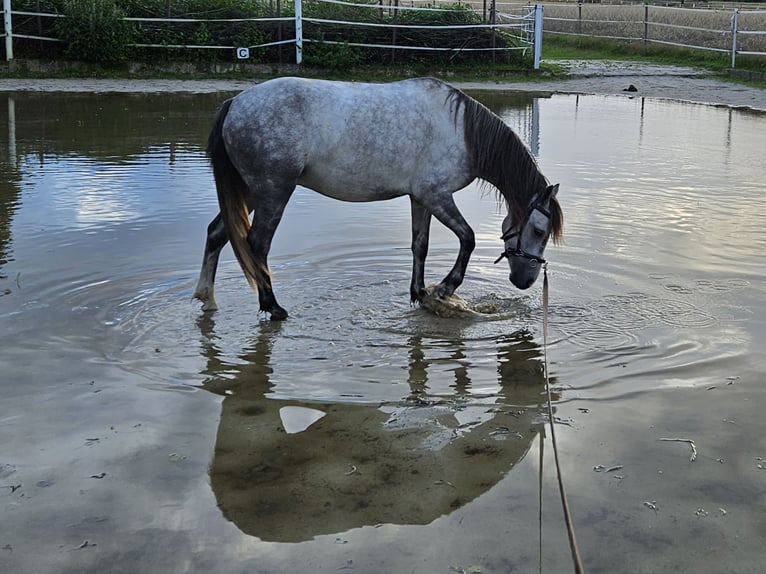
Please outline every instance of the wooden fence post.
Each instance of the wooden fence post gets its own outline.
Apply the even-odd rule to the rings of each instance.
[[[3,0],[4,22],[5,44],[6,56],[6,60],[9,61],[13,59],[12,23],[11,18],[11,0]]]

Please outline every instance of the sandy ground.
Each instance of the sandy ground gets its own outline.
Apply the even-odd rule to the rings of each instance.
[[[528,82],[494,81],[464,82],[455,84],[464,89],[493,89],[551,93],[614,94],[677,100],[740,107],[766,111],[766,89],[749,86],[707,77],[705,71],[693,68],[665,66],[640,63],[601,61],[573,61],[556,62],[569,68],[569,78],[547,80]],[[2,78],[0,82],[0,91],[15,91],[20,90],[39,91],[94,92],[160,92],[169,91],[199,93],[242,90],[253,83],[243,80],[206,79],[202,80],[176,80],[90,79],[14,79]],[[624,91],[632,85],[637,91]]]

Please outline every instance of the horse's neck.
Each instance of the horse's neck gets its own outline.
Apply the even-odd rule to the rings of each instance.
[[[531,153],[515,132],[497,116],[473,99],[467,97],[463,100],[464,124],[466,143],[472,151],[476,176],[497,188],[511,206],[520,203],[527,204],[545,181]]]
[[[479,165],[478,177],[489,183],[497,189],[510,205],[518,204],[527,205],[545,182],[545,178],[539,169],[534,159],[523,144],[518,140],[518,147],[506,150],[505,156],[488,165]]]

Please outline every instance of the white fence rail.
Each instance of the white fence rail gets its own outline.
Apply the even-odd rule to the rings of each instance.
[[[136,48],[235,51],[239,58],[256,49],[294,45],[296,63],[302,63],[305,45],[313,43],[342,44],[361,49],[387,50],[392,56],[397,52],[465,53],[480,52],[502,53],[514,50],[533,53],[534,67],[539,67],[542,47],[543,6],[502,2],[495,0],[462,0],[463,8],[470,7],[480,18],[482,23],[454,25],[406,24],[394,18],[388,22],[347,21],[305,16],[302,9],[302,0],[295,0],[295,17],[220,19],[186,18],[128,18],[138,24],[229,24],[248,23],[265,26],[284,25],[284,35],[275,40],[253,45],[202,45],[186,43],[135,43]],[[730,54],[732,67],[736,66],[738,55],[766,56],[766,10],[734,8],[716,10],[658,6],[646,4],[590,4],[570,3],[545,3],[545,33],[627,40]],[[396,41],[408,32],[433,32],[472,29],[482,31],[490,30],[514,39],[515,45],[463,46],[457,47],[430,42],[426,45],[406,44]],[[345,2],[341,0],[313,0],[317,2],[341,6],[347,10],[379,10],[381,14],[392,16],[414,10],[429,12],[447,12],[450,8],[439,8],[433,3],[417,0],[378,0],[378,4]],[[5,53],[7,60],[13,59],[13,38],[46,42],[60,42],[55,36],[13,32],[12,17],[46,19],[63,18],[58,14],[12,11],[12,0],[3,0]],[[360,29],[386,29],[389,41],[366,42],[323,38],[323,31],[340,28],[347,30]],[[408,1],[410,6],[399,5],[400,1]]]
[[[131,17],[125,19],[138,24],[205,24],[238,23],[267,24],[282,23],[294,33],[293,37],[248,46],[183,44],[175,43],[138,43],[131,45],[136,48],[204,50],[219,51],[223,50],[236,51],[237,58],[245,59],[253,49],[284,45],[295,45],[295,63],[302,64],[304,44],[309,43],[342,44],[359,48],[432,52],[470,53],[476,52],[507,53],[513,51],[532,52],[535,69],[539,67],[542,44],[542,5],[518,4],[509,4],[503,14],[492,8],[491,19],[487,22],[486,11],[481,23],[456,25],[406,24],[396,23],[396,15],[408,11],[451,12],[449,8],[406,6],[379,4],[345,2],[338,0],[315,0],[315,2],[340,5],[348,9],[380,10],[381,14],[394,15],[394,22],[375,22],[349,21],[308,17],[303,14],[302,0],[293,0],[295,8],[295,17],[287,17],[220,19],[190,18],[145,18]],[[447,31],[452,30],[471,31],[492,31],[492,46],[482,47],[401,44],[396,42],[397,34],[419,30]],[[14,11],[11,7],[11,0],[3,0],[5,51],[7,61],[13,59],[13,38],[20,38],[45,42],[60,42],[56,37],[14,33],[12,25],[13,17],[20,16],[43,18],[62,18],[60,14]],[[389,31],[391,40],[387,43],[369,43],[349,41],[327,40],[323,38],[323,30],[340,26],[346,28],[381,28]],[[494,33],[501,33],[514,43],[494,42]],[[306,24],[310,25],[312,33],[306,34]]]
[[[737,55],[766,56],[766,10],[745,10],[738,7],[725,10],[718,10],[657,6],[646,4],[625,4],[621,5],[585,4],[580,2],[563,4],[545,3],[545,33],[635,41],[646,44],[657,44],[731,54],[731,66],[735,68]]]

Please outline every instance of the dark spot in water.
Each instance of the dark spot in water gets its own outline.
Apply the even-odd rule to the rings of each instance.
[[[264,412],[264,408],[260,405],[249,405],[242,407],[236,411],[239,414],[245,416],[254,416],[262,414]]]
[[[272,482],[281,478],[283,474],[281,468],[265,463],[252,466],[246,473],[236,477],[244,483],[240,486],[243,488],[247,488],[252,484]]]
[[[488,445],[484,445],[482,446],[468,446],[464,449],[463,453],[469,456],[482,455],[487,455],[496,454],[497,450],[493,447]]]

